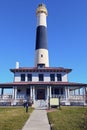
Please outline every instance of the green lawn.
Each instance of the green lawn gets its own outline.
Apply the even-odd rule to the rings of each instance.
[[[67,106],[69,107],[61,107],[61,110],[54,111],[52,112],[48,112],[48,118],[51,124],[52,128],[52,130],[87,130],[87,108],[85,107],[73,107]]]
[[[0,130],[21,130],[25,123],[29,117],[31,112],[32,112],[33,109],[29,108],[29,109],[28,113],[25,112],[25,108],[23,107],[0,107]]]

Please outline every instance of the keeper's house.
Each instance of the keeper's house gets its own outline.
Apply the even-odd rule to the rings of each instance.
[[[47,28],[46,17],[48,14],[46,7],[42,4],[40,4],[37,9],[36,12],[37,19],[36,38],[35,57],[35,64],[33,68],[20,67],[18,61],[16,64],[16,68],[10,69],[10,70],[14,75],[14,82],[8,83],[1,83],[0,86],[1,89],[0,102],[11,102],[11,105],[17,104],[26,100],[32,101],[32,105],[35,107],[45,106],[49,106],[48,105],[49,98],[58,97],[60,96],[60,100],[61,104],[66,105],[81,104],[86,105],[87,103],[87,84],[77,83],[72,82],[68,82],[68,75],[72,70],[72,69],[60,67],[50,67],[49,64],[48,44],[47,41],[47,34],[46,30]],[[7,88],[12,88],[13,90],[13,94],[11,95],[4,95],[4,89]]]

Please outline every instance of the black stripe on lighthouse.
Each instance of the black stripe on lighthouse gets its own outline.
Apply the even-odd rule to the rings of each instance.
[[[39,26],[37,27],[36,38],[36,49],[35,47],[36,51],[38,49],[47,49],[48,51],[47,40],[47,30],[45,26]]]

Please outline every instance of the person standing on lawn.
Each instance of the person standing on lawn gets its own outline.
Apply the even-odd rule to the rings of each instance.
[[[27,101],[25,106],[26,110],[26,114],[28,111],[28,106],[29,106]]]

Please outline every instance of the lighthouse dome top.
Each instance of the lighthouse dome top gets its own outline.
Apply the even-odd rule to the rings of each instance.
[[[40,5],[39,3],[37,10],[36,11],[36,15],[38,15],[38,13],[46,13],[44,14],[48,15],[48,12],[45,5],[42,3]]]

